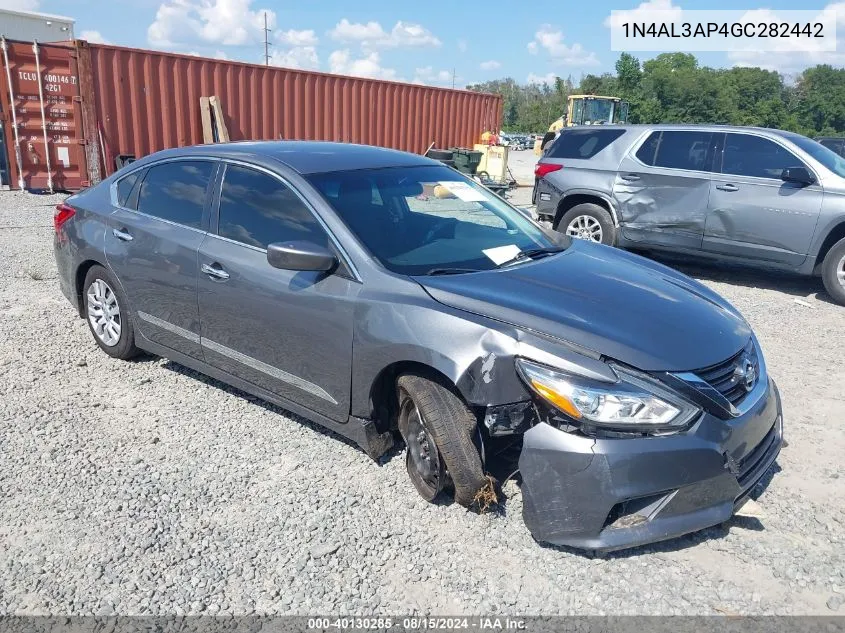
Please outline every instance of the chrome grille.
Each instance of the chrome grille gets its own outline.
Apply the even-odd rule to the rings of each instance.
[[[698,377],[706,382],[715,389],[734,405],[738,405],[754,387],[760,378],[760,367],[759,358],[754,344],[751,340],[744,349],[726,361],[694,372]]]

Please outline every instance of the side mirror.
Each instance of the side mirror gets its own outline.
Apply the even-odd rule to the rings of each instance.
[[[298,241],[294,242],[274,243],[267,245],[267,260],[270,265],[279,269],[299,271],[331,271],[336,267],[338,262],[336,257],[328,248],[309,242]]]
[[[816,179],[809,171],[806,167],[801,166],[799,167],[792,167],[786,168],[782,171],[781,178],[784,182],[788,182],[798,184],[804,186],[810,185],[815,183]]]

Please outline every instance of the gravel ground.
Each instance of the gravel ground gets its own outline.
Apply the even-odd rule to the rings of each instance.
[[[538,157],[534,154],[533,150],[523,150],[519,151],[509,151],[508,156],[508,166],[514,179],[522,185],[533,186],[534,180],[534,170]]]
[[[741,519],[674,541],[599,558],[536,544],[522,525],[519,489],[510,484],[503,514],[478,516],[454,504],[428,505],[418,498],[406,475],[401,452],[378,466],[360,451],[292,415],[160,358],[121,363],[103,355],[58,289],[52,250],[51,209],[61,198],[0,192],[0,597],[0,614],[348,613],[693,614],[843,614],[845,591],[845,437],[845,309],[829,303],[817,280],[690,266],[681,267],[728,297],[754,325],[784,400],[789,446],[782,451],[776,473],[758,501],[762,517]]]

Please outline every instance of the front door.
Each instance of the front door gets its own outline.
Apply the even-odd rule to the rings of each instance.
[[[279,270],[268,265],[265,247],[273,242],[306,241],[329,246],[330,240],[326,230],[300,196],[279,177],[257,168],[231,163],[225,167],[215,228],[199,249],[199,303],[202,345],[206,361],[255,385],[338,421],[345,422],[349,415],[354,303],[360,287],[342,267],[333,273]]]
[[[700,249],[708,206],[715,133],[707,131],[666,130],[653,132],[637,147],[622,160],[614,181],[613,195],[617,204],[622,233],[626,239],[646,245],[663,246],[684,249]]]
[[[202,357],[199,341],[199,315],[197,304],[198,249],[205,237],[207,198],[216,162],[201,160],[178,160],[154,164],[145,171],[139,170],[118,181],[114,212],[105,218],[109,224],[105,237],[106,260],[116,274],[126,293],[133,315],[135,328],[149,340],[196,358]]]
[[[789,167],[808,167],[787,148],[771,139],[749,133],[726,133],[720,174],[715,174],[711,185],[710,200],[703,245],[706,251],[798,267],[805,261],[820,213],[824,189],[818,183],[807,186],[785,182],[781,178],[782,170]]]

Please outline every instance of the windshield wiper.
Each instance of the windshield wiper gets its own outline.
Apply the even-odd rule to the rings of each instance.
[[[526,259],[532,259],[561,252],[566,249],[564,247],[556,246],[554,247],[547,247],[530,249],[522,251],[512,258],[499,264],[496,268],[502,268]]]
[[[455,267],[449,268],[443,267],[445,268],[433,268],[424,273],[427,276],[445,275],[456,274],[461,274],[468,273],[479,272],[479,269],[465,268],[459,268]]]

